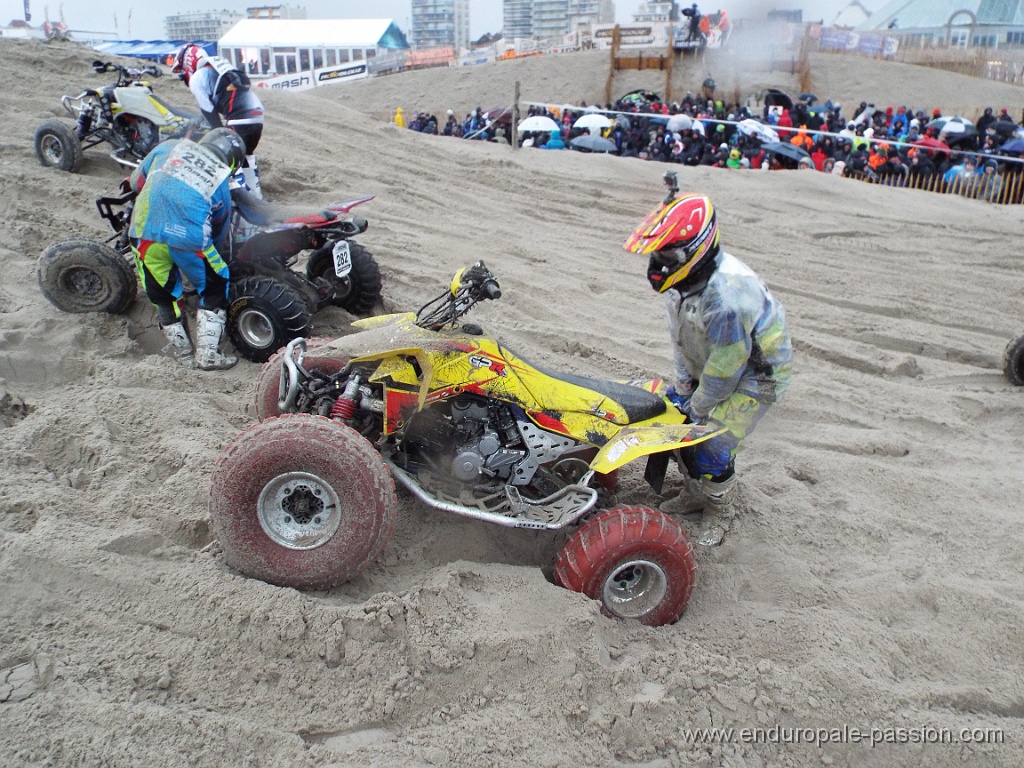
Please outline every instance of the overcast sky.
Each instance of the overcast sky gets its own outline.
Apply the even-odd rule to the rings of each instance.
[[[257,2],[253,0],[47,0],[30,0],[31,25],[41,25],[47,16],[56,22],[62,17],[71,29],[108,34],[115,37],[146,39],[158,39],[164,36],[163,18],[169,15],[197,10],[226,9],[244,12],[247,7],[258,5],[287,5],[306,8],[307,18],[393,18],[404,31],[410,28],[410,0],[297,0],[293,2]],[[829,22],[850,0],[717,0],[706,9],[726,8],[734,18],[742,18],[744,9],[803,9],[805,20],[823,18]],[[470,0],[471,35],[475,38],[487,32],[499,32],[502,25],[502,0]],[[0,23],[7,24],[11,19],[24,19],[24,0],[0,0]],[[630,22],[641,0],[615,0],[617,22]],[[881,7],[886,0],[860,0],[865,7],[873,11]],[[705,5],[698,0],[698,8]]]

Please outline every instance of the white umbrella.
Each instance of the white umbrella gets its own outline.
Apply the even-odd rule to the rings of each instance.
[[[678,114],[670,116],[667,123],[667,130],[675,132],[690,129],[692,126],[694,121],[690,116],[683,114]]]
[[[517,129],[519,132],[530,131],[550,131],[559,129],[558,124],[549,117],[541,115],[535,115],[526,118],[520,122]]]
[[[737,129],[745,135],[754,136],[766,143],[779,141],[779,135],[775,130],[765,124],[751,118],[738,122]]]
[[[938,131],[940,139],[945,135],[958,135],[971,136],[977,133],[976,127],[971,121],[961,117],[951,117],[947,118],[940,118],[930,121],[926,127],[934,128]]]
[[[572,127],[583,129],[594,129],[601,130],[611,126],[612,122],[609,118],[601,114],[595,113],[590,113],[584,115],[575,121]]]

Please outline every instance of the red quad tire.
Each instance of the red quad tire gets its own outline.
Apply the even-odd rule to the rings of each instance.
[[[692,546],[687,536],[677,523],[661,512],[644,507],[619,507],[601,513],[584,524],[568,541],[558,556],[555,569],[555,582],[564,588],[582,593],[602,603],[602,611],[610,617],[637,620],[646,625],[659,626],[676,622],[684,611],[694,590],[696,565]]]
[[[282,415],[278,405],[280,393],[281,364],[286,348],[281,348],[264,363],[257,378],[253,398],[254,410],[257,420],[262,421]],[[314,354],[314,350],[332,341],[326,337],[314,337],[307,340],[307,349],[302,366],[310,371],[321,373],[335,373],[346,365],[349,358],[341,355],[325,356]]]
[[[241,573],[277,585],[297,588],[328,589],[356,577],[378,558],[392,534],[397,515],[397,502],[393,481],[382,459],[367,440],[350,428],[322,417],[297,413],[260,423],[234,437],[217,460],[211,476],[210,503],[213,531],[225,554],[227,564]]]

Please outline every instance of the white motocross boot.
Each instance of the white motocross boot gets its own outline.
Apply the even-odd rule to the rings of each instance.
[[[226,321],[226,310],[213,311],[201,308],[197,312],[197,347],[195,351],[195,358],[196,366],[202,370],[226,370],[237,364],[239,358],[221,353],[219,347]]]
[[[182,322],[176,322],[162,327],[163,332],[169,343],[161,350],[162,354],[176,359],[187,367],[191,368],[193,364],[192,358],[194,350],[193,345]]]
[[[732,507],[736,492],[737,476],[734,474],[720,482],[703,475],[700,480],[700,493],[704,501],[704,512],[702,520],[702,531],[698,539],[698,544],[707,547],[720,545],[729,527],[733,511]]]

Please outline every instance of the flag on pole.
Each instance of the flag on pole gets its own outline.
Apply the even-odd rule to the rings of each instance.
[[[31,20],[30,5],[30,0],[24,0],[24,13],[25,21],[28,22]]]

